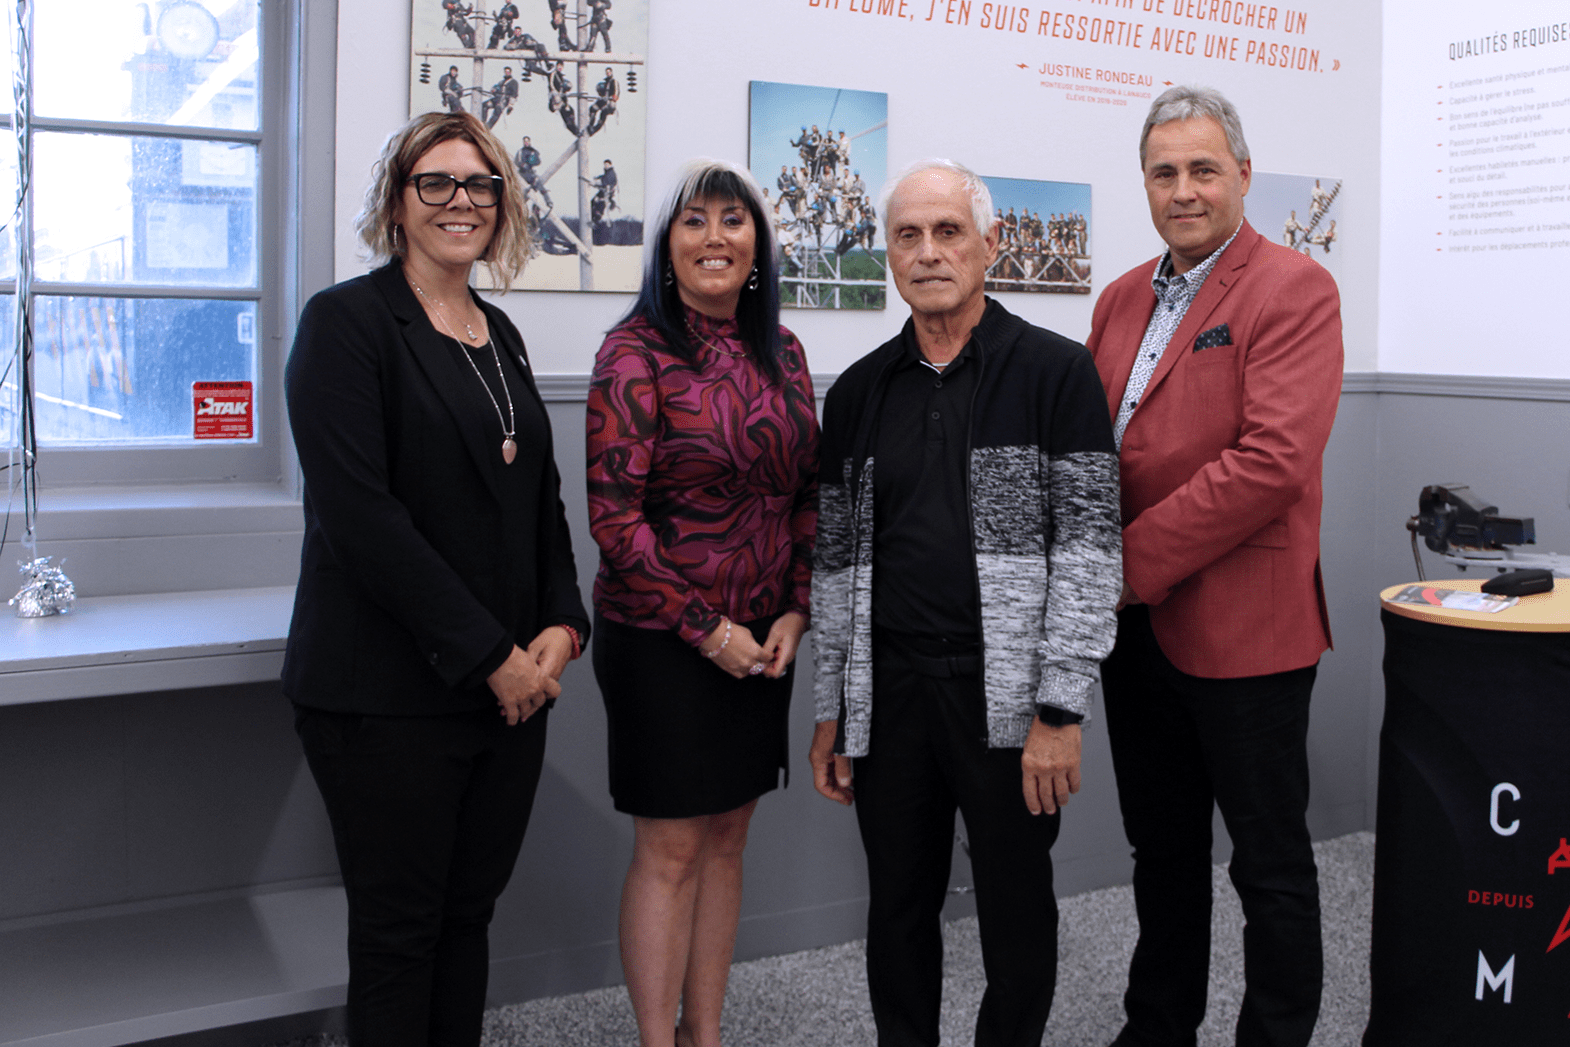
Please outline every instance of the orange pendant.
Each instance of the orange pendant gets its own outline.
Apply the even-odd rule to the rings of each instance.
[[[502,455],[505,464],[511,465],[515,459],[517,451],[517,446],[514,440],[510,437],[504,439],[502,446]]]

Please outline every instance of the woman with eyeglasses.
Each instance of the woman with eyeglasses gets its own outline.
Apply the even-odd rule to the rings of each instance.
[[[542,766],[548,713],[567,662],[580,653],[589,629],[578,588],[546,411],[533,381],[520,335],[504,313],[474,294],[468,283],[475,262],[485,262],[497,287],[506,288],[525,260],[528,242],[521,192],[503,146],[471,114],[443,112],[420,115],[388,140],[356,224],[361,239],[386,265],[315,295],[303,311],[285,379],[289,416],[304,479],[305,544],[283,675],[307,759],[328,809],[349,905],[348,1033],[355,1047],[478,1045],[488,974],[488,924],[520,849]]]
[[[617,809],[634,816],[634,851],[623,889],[620,919],[621,960],[643,1047],[719,1047],[720,1015],[739,916],[743,848],[757,799],[776,787],[786,756],[793,659],[808,621],[811,556],[817,520],[817,425],[811,381],[801,344],[779,322],[778,266],[769,209],[749,172],[721,160],[689,163],[655,221],[641,291],[628,316],[608,334],[597,356],[586,412],[590,528],[602,554],[594,592],[596,613],[594,667],[607,711],[611,794]]]

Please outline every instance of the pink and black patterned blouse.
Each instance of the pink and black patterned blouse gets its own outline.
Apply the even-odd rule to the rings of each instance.
[[[811,559],[817,516],[818,425],[811,382],[803,351],[793,334],[781,327],[781,383],[773,385],[743,349],[734,320],[715,320],[689,309],[685,316],[696,336],[696,366],[676,358],[654,328],[635,318],[611,331],[597,354],[587,412],[588,497],[591,531],[602,553],[594,591],[595,606],[608,619],[635,627],[673,629],[694,647],[717,627],[723,615],[741,623],[792,610],[809,614]]]

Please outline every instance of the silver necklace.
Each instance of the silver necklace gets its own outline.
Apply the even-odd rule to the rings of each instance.
[[[424,301],[431,305],[437,316],[452,337],[457,341],[457,336],[452,331],[443,315],[444,303],[429,298],[417,284],[410,278],[409,283]],[[471,326],[466,319],[460,317],[460,321],[465,327],[470,343],[478,342],[478,339]]]
[[[504,463],[510,465],[516,459],[517,447],[514,437],[516,433],[514,406],[507,386],[497,350],[491,342],[486,342],[490,348],[507,405],[507,414],[504,421],[499,403],[485,380],[473,358],[460,342],[460,353],[470,365],[492,403],[504,433],[501,451]],[[459,341],[439,308],[435,308],[437,318],[454,341]],[[424,301],[432,302],[412,279],[410,283]],[[469,325],[465,322],[471,341],[476,338]]]

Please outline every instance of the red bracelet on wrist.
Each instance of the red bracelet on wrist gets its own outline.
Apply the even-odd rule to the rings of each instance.
[[[561,624],[558,626],[567,632],[572,642],[572,649],[571,660],[576,660],[582,656],[582,647],[580,635],[572,626],[565,624]]]

